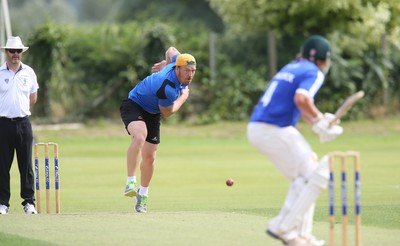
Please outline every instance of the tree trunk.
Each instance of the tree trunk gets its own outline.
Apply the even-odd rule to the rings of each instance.
[[[277,70],[276,48],[276,40],[275,33],[273,30],[269,30],[271,31],[268,31],[268,57],[269,75],[269,80],[276,74]]]

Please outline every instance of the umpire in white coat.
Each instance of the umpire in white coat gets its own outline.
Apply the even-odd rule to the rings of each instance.
[[[6,56],[6,61],[0,68],[0,214],[8,214],[10,195],[10,171],[14,158],[14,151],[16,154],[20,176],[20,195],[23,200],[22,203],[24,212],[28,214],[38,214],[35,208],[34,187],[34,174],[32,168],[32,141],[33,139],[32,128],[29,117],[31,115],[30,106],[36,103],[38,86],[37,77],[33,69],[29,66],[21,62],[22,54],[30,47],[25,47],[19,36],[8,38],[6,45],[0,49]]]

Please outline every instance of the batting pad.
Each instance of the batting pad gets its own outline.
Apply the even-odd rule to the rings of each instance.
[[[307,184],[301,192],[297,199],[293,205],[290,210],[282,220],[278,228],[281,233],[284,233],[290,230],[299,226],[298,224],[305,215],[312,207],[322,191],[327,187],[329,176],[329,156],[324,156],[321,160],[318,167],[311,176]]]

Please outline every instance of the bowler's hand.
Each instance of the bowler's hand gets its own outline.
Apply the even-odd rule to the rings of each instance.
[[[166,66],[167,62],[168,61],[163,60],[163,61],[156,63],[153,65],[151,71],[152,73],[160,71]]]
[[[185,87],[182,89],[181,88],[181,93],[180,97],[182,97],[186,100],[189,96],[189,87],[187,86]]]

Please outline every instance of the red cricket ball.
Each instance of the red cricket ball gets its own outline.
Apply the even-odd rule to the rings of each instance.
[[[234,184],[234,180],[230,178],[231,179],[227,179],[226,181],[226,185],[228,186],[232,186]]]

